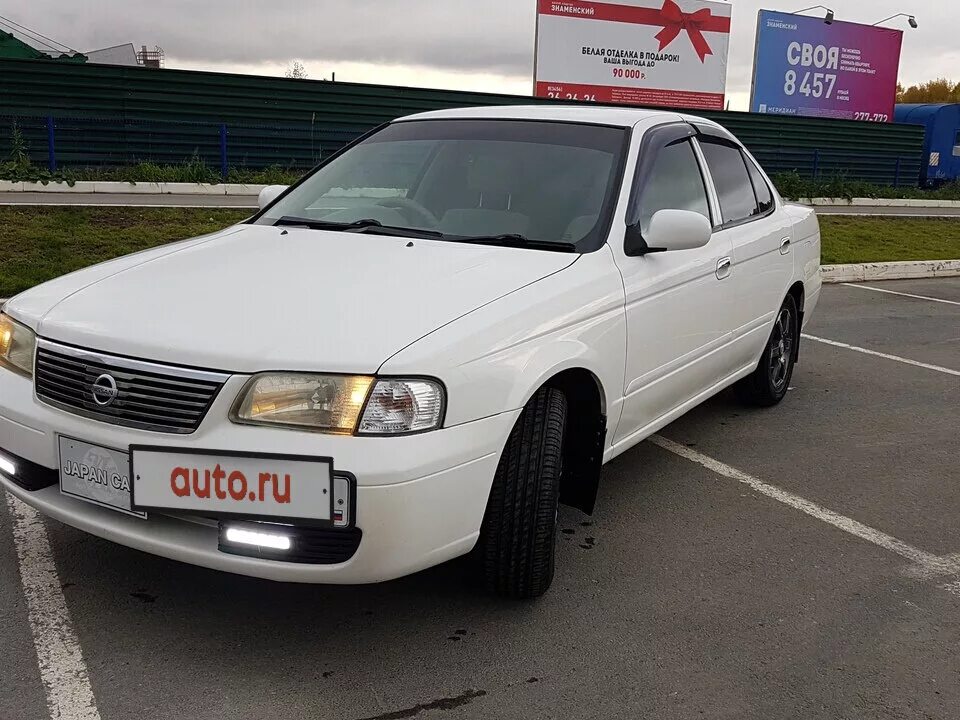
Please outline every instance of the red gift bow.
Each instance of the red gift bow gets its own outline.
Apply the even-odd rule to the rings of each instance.
[[[701,31],[703,26],[709,23],[712,18],[711,12],[708,7],[692,13],[684,13],[673,0],[666,0],[660,12],[660,21],[664,24],[664,28],[655,36],[660,42],[661,51],[669,45],[682,31],[686,31],[702,63],[705,62],[705,57],[713,53]]]

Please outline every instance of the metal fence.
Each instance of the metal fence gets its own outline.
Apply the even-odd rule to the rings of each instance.
[[[4,158],[11,148],[13,127],[19,128],[32,161],[53,171],[66,168],[115,168],[149,162],[161,165],[179,165],[198,160],[226,179],[231,169],[261,169],[272,166],[295,170],[308,169],[359,135],[358,130],[338,130],[312,123],[258,124],[236,122],[158,121],[116,118],[79,118],[48,116],[0,115],[0,159]],[[823,179],[840,175],[895,186],[917,185],[921,160],[918,152],[906,154],[858,152],[855,166],[851,166],[850,150],[833,148],[792,148],[748,138],[746,143],[768,174],[795,171],[805,178]]]
[[[185,121],[152,121],[116,118],[78,118],[47,116],[0,116],[0,162],[12,149],[14,128],[19,129],[31,161],[52,171],[68,168],[116,168],[149,162],[161,165],[178,165],[197,160],[226,176],[230,169],[260,169],[274,165],[292,169],[306,169],[351,140],[356,133],[320,129],[309,123],[295,123],[274,125]]]
[[[750,148],[752,152],[766,172],[771,175],[783,172],[797,172],[802,178],[820,180],[842,178],[896,187],[918,187],[922,159],[916,152],[906,155],[862,153],[858,155],[856,167],[851,168],[848,151],[829,149]]]
[[[468,106],[549,103],[558,101],[511,95],[176,70],[0,59],[0,115],[17,116],[29,125],[30,152],[39,161],[48,161],[47,118],[53,117],[55,161],[62,167],[122,165],[142,161],[182,163],[196,152],[212,167],[221,168],[224,154],[229,167],[262,167],[274,164],[304,168],[365,131],[397,117],[426,110]],[[841,170],[850,179],[885,184],[913,184],[920,171],[924,130],[923,126],[713,111],[696,113],[720,122],[739,137],[771,173],[796,169],[801,175],[824,177]],[[9,123],[0,122],[0,162],[6,154],[3,135],[9,133]],[[226,128],[226,151],[222,146],[224,124]]]
[[[178,165],[196,154],[213,168],[234,167],[259,168],[274,164],[303,169],[374,126],[403,115],[427,110],[482,105],[508,105],[550,103],[558,101],[511,95],[267,77],[166,69],[162,70],[24,60],[0,59],[0,115],[21,118],[34,160],[49,163],[51,127],[54,162],[60,167],[119,166],[144,161]],[[885,184],[914,184],[920,172],[924,130],[923,126],[713,111],[696,113],[719,122],[736,134],[772,173],[794,170],[807,177],[825,177],[841,170],[849,179]],[[9,122],[0,121],[0,160],[4,158]]]

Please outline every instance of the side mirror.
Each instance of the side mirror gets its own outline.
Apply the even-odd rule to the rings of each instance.
[[[261,211],[270,204],[281,194],[287,190],[289,186],[281,185],[270,185],[261,190],[258,197],[258,206]]]
[[[712,235],[712,228],[709,220],[700,213],[686,210],[666,209],[656,212],[651,219],[646,233],[641,237],[639,226],[635,224],[627,228],[626,255],[637,256],[651,253],[694,249],[705,246],[710,240]]]

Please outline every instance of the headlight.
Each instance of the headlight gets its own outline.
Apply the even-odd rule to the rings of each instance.
[[[290,426],[332,433],[349,434],[354,431],[373,379],[366,376],[295,374],[266,374],[253,377],[240,396],[231,417],[235,422]]]
[[[16,322],[4,314],[0,314],[0,365],[31,378],[33,371],[33,362],[36,343],[36,335],[32,330]]]
[[[365,408],[358,432],[362,434],[392,434],[418,432],[439,428],[442,419],[445,399],[443,387],[436,381],[421,379],[382,379],[377,381]]]
[[[231,414],[233,422],[285,426],[339,434],[387,435],[426,431],[440,427],[445,403],[444,390],[439,382],[425,379],[375,379],[368,376],[297,374],[264,374],[252,378],[241,394]]]

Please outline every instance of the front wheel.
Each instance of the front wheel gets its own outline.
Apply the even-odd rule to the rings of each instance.
[[[478,543],[477,552],[488,589],[502,596],[518,599],[535,598],[545,593],[551,584],[554,572],[555,537],[566,413],[566,399],[562,392],[553,388],[541,388],[522,411],[508,439],[497,468]]]
[[[781,401],[786,394],[793,373],[796,343],[798,342],[799,326],[797,307],[793,296],[787,295],[777,315],[772,332],[757,367],[752,374],[738,382],[734,388],[737,395],[741,400],[750,404],[766,407],[775,405]]]

